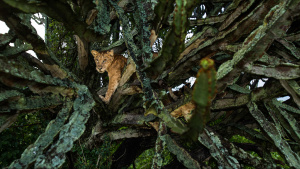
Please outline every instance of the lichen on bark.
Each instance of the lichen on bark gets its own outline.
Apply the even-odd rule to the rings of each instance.
[[[223,146],[221,141],[218,137],[214,132],[207,129],[206,130],[205,128],[203,133],[199,135],[198,139],[200,142],[201,143],[209,149],[212,156],[217,161],[218,165],[223,167],[226,168],[241,168],[241,166],[236,158],[232,156],[229,154],[229,150],[225,147]]]
[[[276,128],[272,123],[268,121],[261,111],[259,110],[257,106],[254,102],[251,102],[247,104],[247,108],[248,107],[250,112],[255,119],[264,130],[271,139],[275,145],[281,152],[284,156],[286,160],[290,166],[296,167],[300,165],[300,157],[294,152],[292,150],[290,146],[287,142],[287,141],[282,138],[282,136]]]
[[[162,107],[164,107],[162,103],[155,95],[150,84],[150,79],[147,75],[143,70],[144,66],[143,65],[143,57],[137,57],[146,51],[141,50],[134,42],[132,35],[130,33],[129,21],[127,17],[124,15],[124,11],[114,2],[110,0],[110,2],[115,9],[116,9],[118,16],[121,20],[123,28],[123,34],[130,56],[136,65],[136,69],[138,77],[141,82],[142,87],[144,95],[143,97],[145,104],[144,103],[145,109],[150,109],[153,105],[154,107],[158,113],[158,117],[162,118],[163,120],[173,131],[181,133],[187,130],[187,129],[183,124],[178,121],[180,120],[175,119],[169,115],[167,111]],[[144,28],[139,31],[143,31],[146,29]],[[147,16],[139,15],[142,17],[146,17]],[[144,54],[146,55],[151,52],[148,52]],[[142,34],[142,36],[146,36],[143,33]],[[143,26],[146,26],[144,22]],[[142,37],[140,40],[144,40]],[[145,48],[149,50],[151,49],[149,48]],[[143,46],[140,47],[143,48]]]
[[[97,19],[95,20],[94,29],[97,32],[104,35],[105,34],[109,32],[111,26],[109,22],[110,22],[110,14],[109,16],[110,9],[108,4],[108,0],[94,0],[95,5],[96,3],[96,8],[98,11],[97,15]]]
[[[169,134],[164,134],[166,135],[160,136],[160,139],[164,141],[169,151],[176,155],[177,159],[184,164],[185,167],[190,168],[201,168],[201,165],[194,159],[191,156],[185,149],[181,147],[173,140]]]

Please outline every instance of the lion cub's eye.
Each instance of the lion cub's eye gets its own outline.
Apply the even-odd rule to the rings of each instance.
[[[106,61],[105,59],[102,63],[102,64],[106,63]]]

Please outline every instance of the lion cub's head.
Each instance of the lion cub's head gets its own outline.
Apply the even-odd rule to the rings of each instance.
[[[100,73],[104,73],[111,65],[114,59],[114,54],[113,50],[108,51],[104,52],[97,52],[96,50],[92,50],[91,52],[94,57],[94,58],[96,65],[96,70]]]

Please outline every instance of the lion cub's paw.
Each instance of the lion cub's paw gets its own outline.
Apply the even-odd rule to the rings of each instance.
[[[107,105],[109,102],[110,101],[106,98],[100,95],[99,96],[103,102],[105,102]]]

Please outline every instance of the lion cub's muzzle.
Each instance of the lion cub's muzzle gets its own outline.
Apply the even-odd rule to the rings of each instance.
[[[96,70],[100,73],[104,73],[106,71],[101,69],[103,68],[96,68]]]

